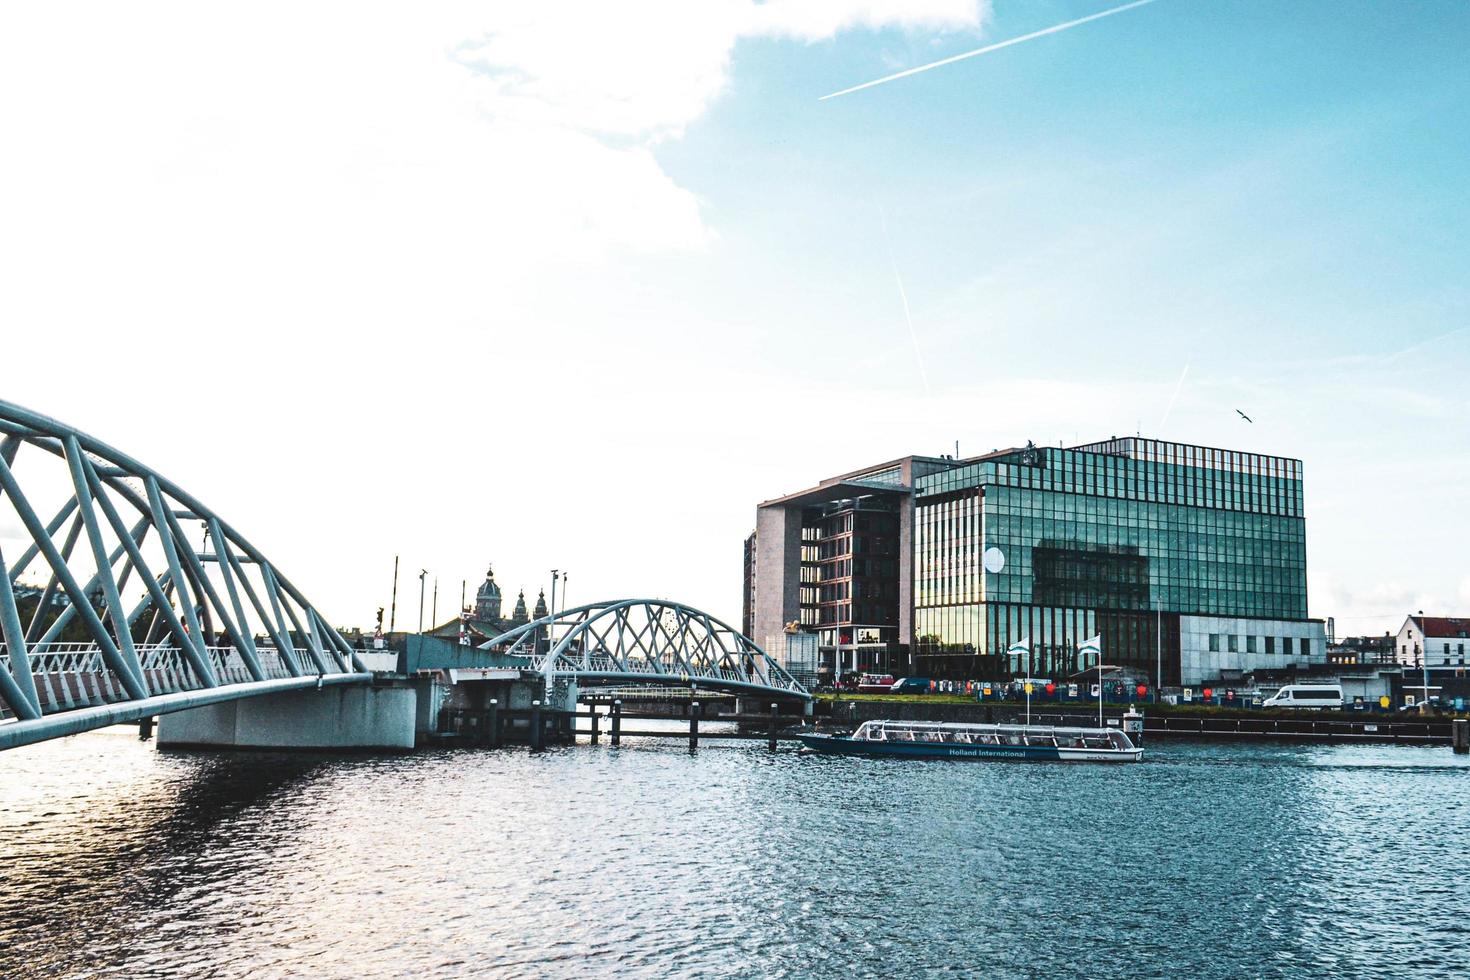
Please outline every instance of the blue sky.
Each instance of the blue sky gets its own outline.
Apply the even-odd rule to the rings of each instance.
[[[879,458],[1131,433],[1298,456],[1306,462],[1312,615],[1339,617],[1339,633],[1389,630],[1410,607],[1446,613],[1470,610],[1466,520],[1470,219],[1470,7],[1457,3],[1197,2],[1166,0],[824,103],[819,96],[895,71],[1108,9],[1107,3],[930,1],[646,3],[446,5],[431,12],[263,5],[246,21],[191,7],[10,5],[0,17],[0,120],[20,150],[0,162],[8,214],[0,254],[14,279],[0,297],[13,363],[54,356],[57,336],[73,351],[60,386],[55,372],[7,372],[6,397],[96,432],[165,471],[235,522],[342,623],[366,622],[385,595],[394,552],[452,585],[494,561],[503,584],[536,592],[552,566],[574,569],[573,599],[653,592],[737,617],[739,545],[757,502]],[[206,398],[160,423],[157,385],[117,396],[116,378],[198,377],[201,363],[247,385],[245,402]],[[296,481],[238,481],[216,461],[225,447],[304,476]]]

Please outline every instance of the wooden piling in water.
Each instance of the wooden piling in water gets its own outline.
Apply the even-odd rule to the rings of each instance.
[[[768,743],[768,750],[774,752],[777,748],[778,712],[778,704],[773,701],[770,705],[770,719]]]
[[[616,747],[620,745],[621,732],[621,709],[622,703],[620,699],[614,699],[611,708],[611,742],[612,746]]]
[[[689,747],[691,751],[697,750],[698,746],[699,734],[700,705],[698,701],[692,701],[690,707],[689,724]]]
[[[1458,718],[1452,721],[1452,746],[1454,754],[1470,754],[1470,719]]]
[[[542,746],[544,733],[540,700],[533,700],[531,710],[529,741],[532,750],[540,750]]]

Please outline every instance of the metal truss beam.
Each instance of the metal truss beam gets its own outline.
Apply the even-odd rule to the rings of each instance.
[[[372,676],[347,642],[291,582],[222,518],[159,473],[80,430],[0,400],[0,496],[8,497],[31,541],[10,567],[0,553],[0,698],[14,721],[0,722],[0,748],[213,701],[320,683],[359,683]],[[56,497],[57,480],[43,477],[29,487],[51,518],[43,522],[24,489],[32,460],[22,447],[55,457],[63,467],[64,500],[40,499],[43,492]],[[38,588],[36,612],[22,623],[15,584],[38,558],[50,578]],[[195,549],[180,522],[198,520],[206,527],[206,547]],[[59,642],[79,620],[90,640]],[[269,658],[255,636],[268,636],[280,663]],[[217,626],[228,639],[228,647],[210,647]],[[133,633],[147,610],[153,610],[145,632]],[[296,643],[303,642],[315,670],[298,654]],[[124,519],[124,503],[138,513]],[[72,555],[83,535],[88,546]]]
[[[708,613],[669,600],[629,599],[581,606],[519,626],[480,645],[483,649],[526,658],[527,669],[541,673],[549,692],[558,680],[570,679],[582,684],[655,683],[761,693],[778,697],[811,700],[807,691],[753,641]],[[556,640],[543,650],[535,639],[542,631]]]

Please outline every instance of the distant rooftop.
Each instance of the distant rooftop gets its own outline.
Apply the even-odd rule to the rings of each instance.
[[[1451,638],[1465,637],[1470,636],[1470,617],[1430,617],[1410,616],[1411,621],[1417,624],[1422,635],[1428,639]]]
[[[1168,463],[1231,471],[1266,473],[1300,479],[1302,464],[1299,459],[1193,445],[1141,437],[1115,437],[1106,440],[1072,447],[1073,451],[1117,456],[1147,461]]]
[[[990,460],[1004,460],[1032,449],[1039,453],[1060,451],[1058,446],[1040,446],[1029,444],[1024,447],[1013,447],[962,458],[951,456],[908,456],[869,466],[820,481],[817,485],[762,502],[761,506],[819,503],[876,492],[910,493],[913,488],[903,480],[903,464],[909,463],[912,480],[948,470]],[[1118,437],[1072,447],[1066,451],[1115,456],[1137,460],[1301,480],[1303,463],[1296,459],[1232,450],[1226,450],[1134,436]]]

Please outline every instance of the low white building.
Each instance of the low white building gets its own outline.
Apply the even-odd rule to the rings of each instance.
[[[765,639],[764,650],[801,683],[812,683],[818,671],[818,637],[815,633],[803,632],[783,632],[768,635]]]
[[[1180,661],[1182,686],[1191,687],[1218,679],[1224,671],[1247,673],[1258,670],[1327,663],[1325,624],[1319,620],[1272,620],[1180,615]]]
[[[1462,666],[1466,664],[1467,649],[1470,645],[1470,617],[1430,617],[1412,615],[1406,618],[1395,639],[1395,654],[1399,663],[1409,666]]]

